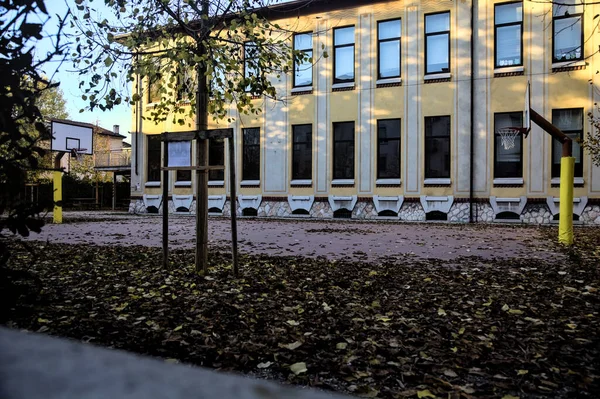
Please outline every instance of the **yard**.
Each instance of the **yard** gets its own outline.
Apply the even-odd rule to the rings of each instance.
[[[7,325],[187,363],[366,397],[537,398],[600,397],[599,284],[600,228],[576,229],[577,247],[566,252],[555,244],[556,229],[515,226],[416,224],[240,220],[241,278],[231,278],[227,219],[211,219],[209,225],[212,239],[211,272],[204,277],[193,274],[193,218],[175,218],[172,223],[172,273],[161,269],[160,219],[132,217],[88,219],[75,215],[68,224],[46,226],[42,234],[24,242],[32,251],[17,243],[11,267],[35,272],[44,288],[38,296],[23,289],[20,299],[5,307],[1,320]]]

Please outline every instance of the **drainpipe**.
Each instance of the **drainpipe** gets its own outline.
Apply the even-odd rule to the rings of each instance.
[[[471,28],[471,37],[470,48],[471,52],[470,57],[471,80],[470,107],[470,162],[469,172],[470,174],[469,213],[469,223],[473,223],[475,214],[473,208],[473,203],[474,167],[474,142],[475,128],[474,124],[475,120],[474,115],[475,86],[474,72],[475,74],[475,62],[474,64],[475,56],[475,47],[474,16],[476,0],[472,0],[471,5],[471,20],[470,24]]]
[[[142,94],[141,87],[141,81],[139,72],[136,77],[137,81],[136,88],[139,99],[137,106],[137,113],[135,121],[136,126],[135,131],[135,144],[136,148],[135,157],[135,174],[139,176],[139,170],[138,166],[139,152],[140,151],[139,144],[139,137],[140,119],[142,116],[142,102],[141,98]],[[138,56],[136,61],[139,61],[139,54]]]

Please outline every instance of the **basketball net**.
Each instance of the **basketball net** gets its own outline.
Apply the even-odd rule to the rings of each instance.
[[[73,156],[75,157],[77,161],[81,161],[83,157],[83,156],[87,150],[88,149],[82,148],[74,149],[76,148],[72,149],[71,150],[71,156]]]
[[[501,137],[501,142],[505,150],[511,149],[515,147],[515,139],[519,134],[521,130],[517,128],[507,127],[498,129],[498,132]]]

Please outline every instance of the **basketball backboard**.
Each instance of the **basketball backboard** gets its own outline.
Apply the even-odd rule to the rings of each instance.
[[[73,149],[84,154],[89,155],[93,155],[93,128],[88,126],[65,122],[66,121],[51,121],[51,127],[52,133],[51,150],[58,152],[71,152]]]
[[[523,128],[526,129],[525,134],[528,134],[531,128],[531,120],[530,109],[531,105],[530,96],[530,84],[531,83],[527,82],[525,94],[524,107],[523,124]]]

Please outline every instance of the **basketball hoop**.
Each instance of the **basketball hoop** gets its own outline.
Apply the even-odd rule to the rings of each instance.
[[[77,161],[81,161],[83,157],[83,156],[87,150],[86,148],[75,148],[71,149],[71,156],[76,158]]]
[[[501,142],[505,150],[511,149],[515,147],[515,141],[516,137],[520,134],[524,134],[525,137],[527,137],[527,131],[525,128],[511,127],[504,127],[506,128],[501,128],[496,131],[501,137]]]

